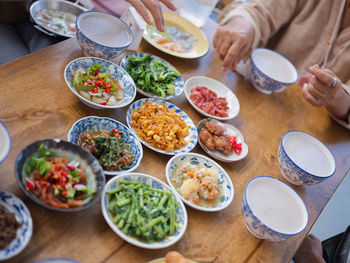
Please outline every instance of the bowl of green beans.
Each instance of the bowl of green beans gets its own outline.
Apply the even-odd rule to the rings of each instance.
[[[103,215],[106,221],[113,231],[126,241],[136,246],[151,249],[158,249],[168,247],[180,240],[186,230],[187,224],[187,213],[184,205],[179,197],[173,193],[169,186],[160,180],[147,174],[139,173],[128,173],[111,179],[106,185],[102,194],[101,203]]]

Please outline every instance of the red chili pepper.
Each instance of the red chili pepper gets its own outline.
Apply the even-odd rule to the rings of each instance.
[[[110,88],[106,88],[104,91],[104,92],[108,93],[112,90]]]
[[[125,166],[126,164],[126,162],[125,161],[121,156],[120,159]]]
[[[61,171],[60,175],[61,173],[61,176],[68,178],[68,176],[67,172],[63,171]]]
[[[93,76],[97,76],[99,71],[99,69],[96,69],[93,74]]]
[[[119,133],[119,129],[112,129],[112,132],[115,133]]]
[[[68,164],[66,165],[68,169],[72,171],[75,170],[75,167]]]
[[[95,146],[91,146],[89,150],[91,153],[93,151],[94,147]]]
[[[236,140],[236,139],[233,135],[232,137],[226,136],[226,138],[231,144],[233,148],[235,153],[237,153],[241,152],[242,148],[242,144],[241,143],[237,143]]]
[[[63,191],[62,194],[63,196],[67,196],[68,195],[68,191]]]
[[[26,179],[27,183],[27,187],[30,191],[34,191],[34,184],[28,179]]]
[[[102,102],[98,104],[102,105],[106,105],[108,103],[106,102]]]

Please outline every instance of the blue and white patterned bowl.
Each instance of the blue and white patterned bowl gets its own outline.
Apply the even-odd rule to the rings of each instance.
[[[323,143],[314,137],[302,131],[289,131],[282,136],[282,137],[278,152],[278,159],[281,172],[284,178],[291,183],[297,185],[310,185],[319,183],[326,179],[331,177],[335,173],[336,165],[333,155],[331,153]]]
[[[257,48],[252,51],[250,59],[251,67],[251,73],[250,80],[254,87],[258,90],[265,94],[269,94],[273,92],[279,92],[283,90],[289,86],[297,81],[298,77],[297,71],[291,62],[287,59],[275,51],[263,48]]]
[[[81,262],[72,259],[60,257],[50,257],[52,258],[47,258],[36,261],[34,262],[37,263],[79,263]]]
[[[131,173],[127,174],[124,174],[120,176],[112,178],[106,185],[101,198],[101,204],[103,215],[106,221],[113,231],[126,241],[136,246],[149,249],[158,249],[168,247],[172,245],[182,238],[185,232],[187,225],[188,219],[186,210],[184,205],[182,202],[172,191],[165,183],[158,179],[149,175],[141,173]],[[118,183],[121,180],[131,181],[138,182],[143,182],[148,184],[153,188],[157,189],[166,190],[173,193],[175,201],[178,205],[176,213],[179,227],[173,236],[170,236],[163,240],[151,243],[144,242],[135,238],[125,234],[113,223],[113,219],[108,210],[108,198],[106,192],[117,187]]]
[[[129,74],[122,68],[115,64],[107,60],[102,59],[93,57],[82,57],[74,60],[69,63],[66,67],[64,72],[64,76],[66,83],[72,92],[85,104],[93,108],[98,109],[111,109],[120,108],[125,106],[131,103],[134,99],[136,95],[136,87],[133,80]],[[100,64],[105,66],[99,71],[103,72],[107,72],[109,70],[110,77],[114,79],[119,83],[123,90],[123,100],[113,106],[101,105],[97,103],[91,101],[85,98],[79,94],[72,84],[74,77],[75,72],[79,69],[85,70],[95,64]]]
[[[139,165],[142,159],[143,155],[143,151],[142,146],[137,136],[133,133],[123,124],[117,121],[110,118],[104,117],[89,116],[81,119],[75,122],[71,128],[68,133],[68,141],[77,144],[79,138],[81,133],[88,130],[105,130],[110,131],[116,129],[123,133],[123,139],[125,143],[129,145],[131,153],[135,156],[134,161],[128,169],[120,171],[112,171],[104,170],[104,174],[114,176],[121,174],[130,172],[136,169]]]
[[[166,168],[166,176],[168,183],[172,189],[181,199],[184,203],[191,207],[201,211],[210,212],[214,212],[219,211],[225,208],[230,205],[233,199],[234,195],[234,188],[231,180],[229,176],[223,168],[217,163],[211,159],[205,156],[199,154],[193,153],[186,153],[182,154],[179,154],[171,158],[168,162]],[[214,169],[218,174],[218,185],[221,186],[222,193],[220,199],[218,203],[210,207],[204,207],[196,205],[189,201],[184,198],[173,185],[171,181],[173,174],[182,162],[183,163],[188,162],[194,165],[199,165],[208,168]]]
[[[0,120],[0,164],[6,159],[11,149],[12,144],[11,141],[11,137],[8,129],[4,123]]]
[[[87,11],[78,15],[76,22],[76,37],[79,44],[86,56],[92,56],[107,59],[112,59],[122,54],[125,50],[132,42],[134,38],[133,33],[129,26],[124,21],[117,17],[108,13],[99,11]]]
[[[137,91],[143,95],[148,97],[161,99],[166,100],[168,100],[176,97],[182,94],[182,93],[184,89],[184,83],[183,79],[181,75],[180,75],[174,80],[173,84],[175,88],[175,94],[164,97],[157,96],[150,93],[146,92],[141,89],[137,87]],[[126,70],[126,68],[128,64],[129,58],[132,56],[139,57],[143,57],[147,55],[149,55],[155,60],[163,62],[164,64],[170,68],[179,72],[176,68],[166,61],[154,55],[149,54],[145,53],[129,53],[122,58],[119,64],[120,66]]]
[[[302,199],[295,190],[282,181],[276,178],[268,176],[259,176],[250,180],[246,186],[242,202],[242,212],[245,222],[247,228],[252,234],[258,238],[273,241],[280,241],[301,233],[306,227],[308,223],[308,212]]]
[[[16,218],[18,222],[23,225],[17,230],[17,235],[15,239],[10,243],[8,247],[0,251],[0,261],[4,260],[9,259],[18,254],[26,247],[30,240],[32,235],[33,229],[33,225],[31,216],[29,211],[23,202],[17,197],[13,194],[9,192],[0,189],[0,205],[4,206],[7,212],[15,213]]]
[[[166,101],[159,100],[154,98],[144,98],[146,99],[141,99],[133,103],[129,108],[126,115],[126,120],[129,127],[136,135],[136,132],[133,128],[130,123],[132,120],[132,116],[133,110],[135,111],[142,106],[144,101],[149,102],[163,103],[171,110],[175,110],[175,113],[181,116],[185,123],[191,127],[189,131],[189,135],[185,136],[185,140],[190,142],[187,145],[178,150],[171,152],[167,152],[153,147],[145,141],[140,139],[143,144],[149,148],[155,151],[163,154],[174,155],[191,151],[196,145],[198,139],[198,135],[197,130],[193,122],[187,114],[175,105],[170,103]]]

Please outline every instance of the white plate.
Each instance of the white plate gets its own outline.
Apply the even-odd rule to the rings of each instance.
[[[183,153],[185,154],[180,154],[173,157],[168,161],[166,168],[166,176],[168,183],[173,191],[177,194],[186,205],[190,206],[195,209],[202,211],[209,212],[214,212],[219,211],[224,209],[231,204],[234,196],[234,187],[231,180],[229,176],[223,168],[217,163],[211,159],[203,155],[198,154],[194,153]],[[171,181],[173,173],[180,163],[184,162],[188,162],[192,164],[199,165],[208,168],[214,169],[218,174],[218,185],[220,185],[222,190],[222,194],[219,201],[216,205],[209,207],[205,207],[194,204],[183,197],[177,190],[173,185]]]
[[[123,57],[119,63],[120,66],[126,71],[127,66],[130,58],[132,56],[139,57],[143,57],[147,55],[150,55],[155,61],[159,61],[164,63],[167,67],[176,71],[179,72],[180,75],[174,80],[172,84],[174,85],[175,90],[175,94],[164,97],[154,95],[148,92],[143,91],[142,89],[138,88],[136,83],[135,83],[137,91],[141,94],[148,97],[152,98],[156,98],[160,99],[167,100],[174,98],[182,94],[184,87],[184,82],[182,77],[180,73],[176,68],[166,61],[154,55],[145,53],[129,53]]]
[[[208,118],[200,121],[197,126],[198,137],[198,141],[203,150],[209,155],[214,158],[220,161],[227,162],[233,162],[238,161],[246,157],[248,153],[248,145],[244,142],[244,137],[240,131],[235,127],[234,126],[227,123],[222,123],[218,121],[213,119]],[[215,149],[214,151],[210,150],[200,141],[199,137],[201,128],[204,127],[204,123],[208,121],[219,125],[225,128],[225,136],[231,136],[229,137],[235,136],[237,143],[241,143],[242,144],[242,148],[241,152],[237,154],[233,151],[228,155],[223,154],[222,152]]]
[[[237,98],[234,94],[227,86],[220,82],[214,79],[208,77],[200,76],[196,76],[188,79],[185,83],[185,94],[187,99],[194,109],[201,114],[208,117],[220,120],[228,120],[233,118],[237,116],[241,107]],[[211,90],[216,93],[218,97],[225,97],[229,108],[227,112],[229,117],[222,117],[209,114],[205,112],[195,105],[190,98],[190,90],[198,86],[203,86]]]
[[[146,99],[141,99],[137,101],[130,105],[126,115],[126,119],[129,129],[137,135],[136,131],[134,129],[130,123],[132,120],[132,116],[133,110],[137,110],[140,106],[141,107],[144,101],[151,102],[162,103],[170,109],[175,111],[176,114],[180,115],[183,120],[184,120],[186,124],[190,126],[189,133],[185,138],[186,141],[188,141],[188,144],[180,149],[172,152],[168,152],[151,146],[150,144],[143,140],[138,137],[143,144],[149,148],[155,151],[163,154],[174,155],[191,151],[195,146],[197,142],[198,136],[197,130],[193,122],[187,114],[175,105],[168,102],[152,98],[144,98]]]
[[[1,120],[0,123],[0,163],[1,163],[5,160],[9,153],[11,148],[11,137],[9,132],[7,128],[3,122]]]
[[[113,231],[126,241],[136,246],[149,249],[158,249],[168,247],[172,245],[182,238],[181,237],[184,235],[187,226],[188,219],[186,210],[184,205],[181,201],[179,197],[170,189],[170,187],[160,180],[152,176],[146,174],[140,173],[128,173],[130,174],[125,174],[115,177],[108,181],[104,189],[101,199],[101,204],[103,215],[106,221]],[[131,236],[123,233],[113,221],[112,217],[108,210],[108,198],[106,192],[117,187],[119,180],[123,180],[137,182],[143,182],[149,184],[153,188],[162,190],[166,190],[172,193],[174,197],[175,201],[178,205],[177,211],[177,216],[178,224],[180,228],[175,230],[175,234],[157,242],[149,243],[142,241]]]

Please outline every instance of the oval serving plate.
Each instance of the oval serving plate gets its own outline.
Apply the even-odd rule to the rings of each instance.
[[[140,173],[128,173],[130,174],[125,174],[115,177],[108,181],[104,189],[101,199],[101,206],[104,218],[113,231],[123,239],[128,242],[136,246],[149,249],[158,249],[168,247],[172,245],[182,238],[186,230],[188,221],[187,214],[185,207],[178,196],[170,189],[170,187],[160,180],[152,176],[146,174]],[[175,201],[178,205],[177,211],[176,211],[179,228],[180,229],[176,229],[174,236],[169,236],[163,240],[151,243],[144,242],[136,238],[129,235],[123,233],[113,221],[112,217],[108,210],[108,200],[106,192],[117,187],[119,180],[123,180],[137,182],[143,182],[148,184],[152,186],[152,188],[163,190],[167,190],[173,194]]]
[[[134,82],[130,75],[121,67],[110,61],[104,59],[93,57],[80,57],[68,63],[64,71],[64,78],[66,83],[69,88],[82,102],[90,107],[97,109],[111,109],[120,108],[126,106],[131,103],[134,99],[136,95],[136,87]],[[79,69],[86,70],[94,64],[101,64],[105,66],[101,70],[101,72],[109,72],[109,76],[119,83],[123,90],[123,99],[115,105],[110,106],[104,105],[99,104],[91,101],[79,94],[75,88],[72,84],[74,77],[75,72]]]
[[[163,154],[174,155],[191,151],[195,146],[197,142],[198,137],[197,130],[195,127],[193,122],[187,114],[175,105],[170,103],[166,101],[159,100],[154,98],[144,98],[146,99],[141,99],[131,104],[127,112],[126,116],[126,120],[129,128],[137,135],[136,132],[130,123],[132,120],[132,114],[134,109],[135,111],[140,107],[141,107],[144,101],[149,102],[163,103],[165,105],[170,109],[174,109],[176,114],[179,114],[186,123],[186,124],[190,126],[189,133],[185,138],[186,141],[189,141],[187,145],[178,150],[170,152],[165,151],[151,146],[150,144],[143,140],[139,138],[142,143],[149,148],[155,151]]]
[[[162,258],[155,259],[148,262],[149,263],[166,263],[165,258],[166,257],[162,257]],[[186,261],[189,263],[197,263],[196,261],[186,258]]]
[[[214,158],[220,161],[227,162],[233,162],[238,161],[246,157],[248,153],[248,145],[244,142],[244,137],[240,131],[235,127],[234,126],[227,123],[222,123],[214,119],[208,118],[207,118],[200,121],[197,126],[198,137],[200,136],[200,132],[202,127],[204,127],[205,122],[211,122],[215,124],[217,124],[225,128],[225,136],[236,137],[236,139],[237,143],[241,143],[242,144],[242,148],[241,152],[237,154],[233,151],[228,155],[223,154],[222,152],[215,149],[214,151],[210,150],[201,142],[199,138],[198,139],[199,144],[204,151],[209,155]]]
[[[154,60],[162,62],[167,66],[172,69],[178,72],[179,72],[180,75],[174,80],[172,84],[174,85],[175,89],[175,94],[169,96],[163,97],[157,96],[150,93],[144,91],[136,86],[137,91],[143,95],[152,98],[156,98],[160,99],[167,100],[174,98],[182,94],[184,87],[184,82],[182,77],[180,73],[176,68],[166,61],[154,55],[145,53],[130,53],[126,55],[120,60],[120,61],[119,65],[126,71],[129,59],[132,56],[139,57],[143,57],[147,55],[150,55]]]
[[[224,209],[231,204],[234,196],[234,187],[231,180],[229,176],[223,168],[217,163],[211,159],[203,155],[198,154],[194,153],[183,153],[185,154],[180,154],[173,157],[168,161],[166,168],[166,177],[167,181],[171,188],[181,199],[185,204],[193,208],[201,211],[210,212],[214,212],[219,211]],[[187,200],[176,190],[171,181],[172,175],[178,166],[180,164],[184,162],[188,162],[195,165],[200,165],[204,167],[213,169],[217,171],[218,175],[218,185],[221,185],[222,193],[218,204],[214,205],[210,207],[205,207],[197,205]]]
[[[224,84],[214,79],[208,77],[202,76],[197,76],[189,78],[185,83],[185,87],[184,90],[186,98],[194,109],[201,114],[208,117],[220,120],[228,120],[233,118],[237,116],[240,110],[240,105],[238,100],[234,93]],[[229,108],[227,112],[229,116],[225,117],[222,117],[209,114],[204,111],[195,105],[190,98],[190,90],[198,86],[205,87],[211,90],[216,93],[218,97],[223,97],[226,99]]]
[[[199,58],[203,56],[208,52],[209,48],[209,42],[207,38],[203,32],[197,27],[188,20],[184,18],[177,14],[171,12],[163,11],[164,22],[165,26],[175,26],[179,29],[184,33],[193,35],[197,40],[191,50],[187,52],[178,52],[170,50],[154,42],[149,33],[148,28],[144,31],[143,38],[151,45],[167,54],[175,56],[180,58],[191,59]]]
[[[116,129],[123,133],[123,141],[129,145],[131,152],[135,157],[133,162],[128,169],[119,171],[112,171],[104,170],[104,174],[114,176],[121,174],[130,172],[136,169],[139,165],[142,159],[143,155],[143,151],[142,146],[137,136],[133,133],[123,124],[113,119],[105,117],[88,116],[78,120],[72,126],[68,133],[68,141],[77,144],[79,138],[81,133],[88,130],[105,130],[110,131]]]
[[[46,208],[57,211],[64,212],[75,212],[84,210],[90,207],[96,203],[100,197],[100,196],[105,184],[105,176],[102,168],[99,163],[92,154],[86,151],[81,147],[70,142],[58,139],[46,139],[44,140],[40,140],[28,145],[21,151],[16,160],[15,165],[15,174],[17,182],[24,193],[32,200],[36,203]],[[44,202],[38,197],[31,193],[26,187],[24,180],[26,174],[24,170],[27,161],[33,154],[37,152],[39,147],[42,144],[53,151],[57,152],[57,156],[65,156],[72,160],[77,161],[84,167],[87,178],[87,186],[95,189],[96,193],[90,198],[85,200],[84,206],[64,208],[58,208],[50,205]]]
[[[6,212],[14,213],[17,221],[23,225],[17,229],[17,235],[15,239],[11,241],[8,247],[0,251],[0,261],[4,260],[9,259],[18,254],[26,247],[30,240],[32,235],[33,229],[32,217],[28,209],[24,203],[17,197],[13,194],[9,192],[0,189],[0,204],[8,211]]]

